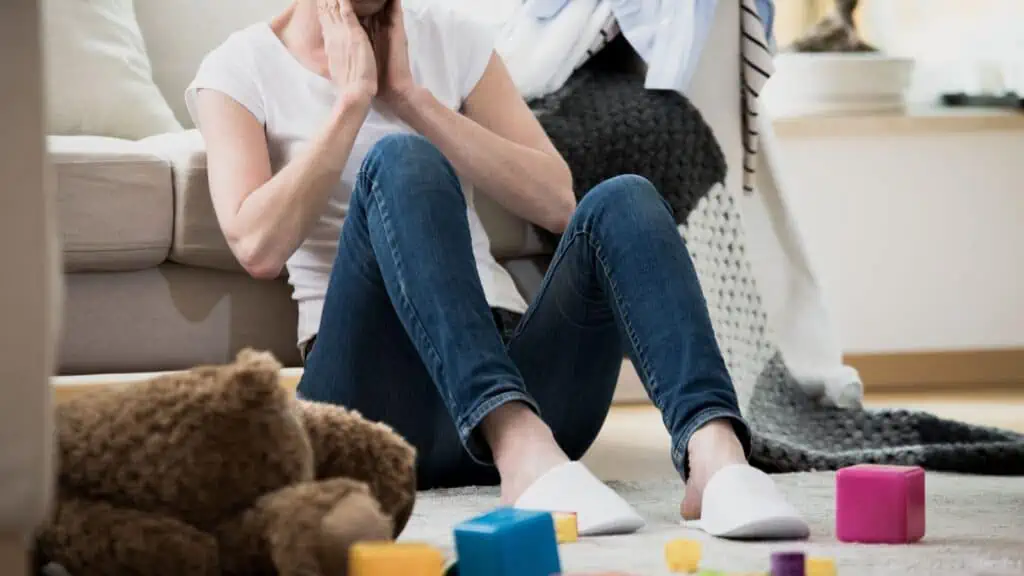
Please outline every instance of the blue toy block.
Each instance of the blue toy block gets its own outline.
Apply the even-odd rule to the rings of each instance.
[[[454,536],[460,576],[547,576],[562,573],[553,518],[550,513],[501,508],[494,511],[462,523],[455,527]]]

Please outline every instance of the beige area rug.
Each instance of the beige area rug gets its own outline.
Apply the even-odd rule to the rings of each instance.
[[[812,524],[812,538],[807,542],[743,543],[716,540],[678,526],[678,506],[682,491],[679,479],[630,483],[612,483],[648,520],[648,527],[635,535],[587,539],[560,547],[564,571],[617,570],[643,576],[668,575],[663,558],[663,546],[669,539],[683,537],[705,541],[702,568],[733,572],[766,571],[772,550],[799,550],[836,559],[840,575],[861,576],[884,575],[919,575],[1024,574],[1024,478],[984,477],[929,474],[927,478],[928,503],[927,534],[922,542],[907,546],[873,546],[841,544],[834,539],[834,474],[825,472],[776,476],[781,487]],[[452,551],[451,529],[462,520],[493,509],[498,503],[496,488],[474,488],[421,493],[410,523],[401,540],[428,542]]]

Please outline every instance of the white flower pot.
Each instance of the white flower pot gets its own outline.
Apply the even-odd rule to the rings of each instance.
[[[913,75],[914,63],[913,59],[888,56],[877,53],[782,53],[775,57],[776,72],[769,81],[762,95],[766,106],[773,115],[797,115],[898,112],[905,106],[905,96]]]

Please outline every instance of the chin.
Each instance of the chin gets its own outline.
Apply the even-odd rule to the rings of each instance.
[[[383,9],[389,0],[352,0],[353,9],[357,17],[362,18],[375,15]]]

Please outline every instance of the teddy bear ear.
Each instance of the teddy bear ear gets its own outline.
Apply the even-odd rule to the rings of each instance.
[[[266,402],[279,396],[283,396],[279,381],[279,373],[282,368],[281,364],[271,353],[245,349],[237,355],[236,362],[225,367],[221,372],[219,377],[226,393],[246,404]]]
[[[283,366],[272,353],[265,351],[261,351],[250,348],[244,348],[237,354],[235,365],[247,369],[271,371],[275,373],[281,370]]]

